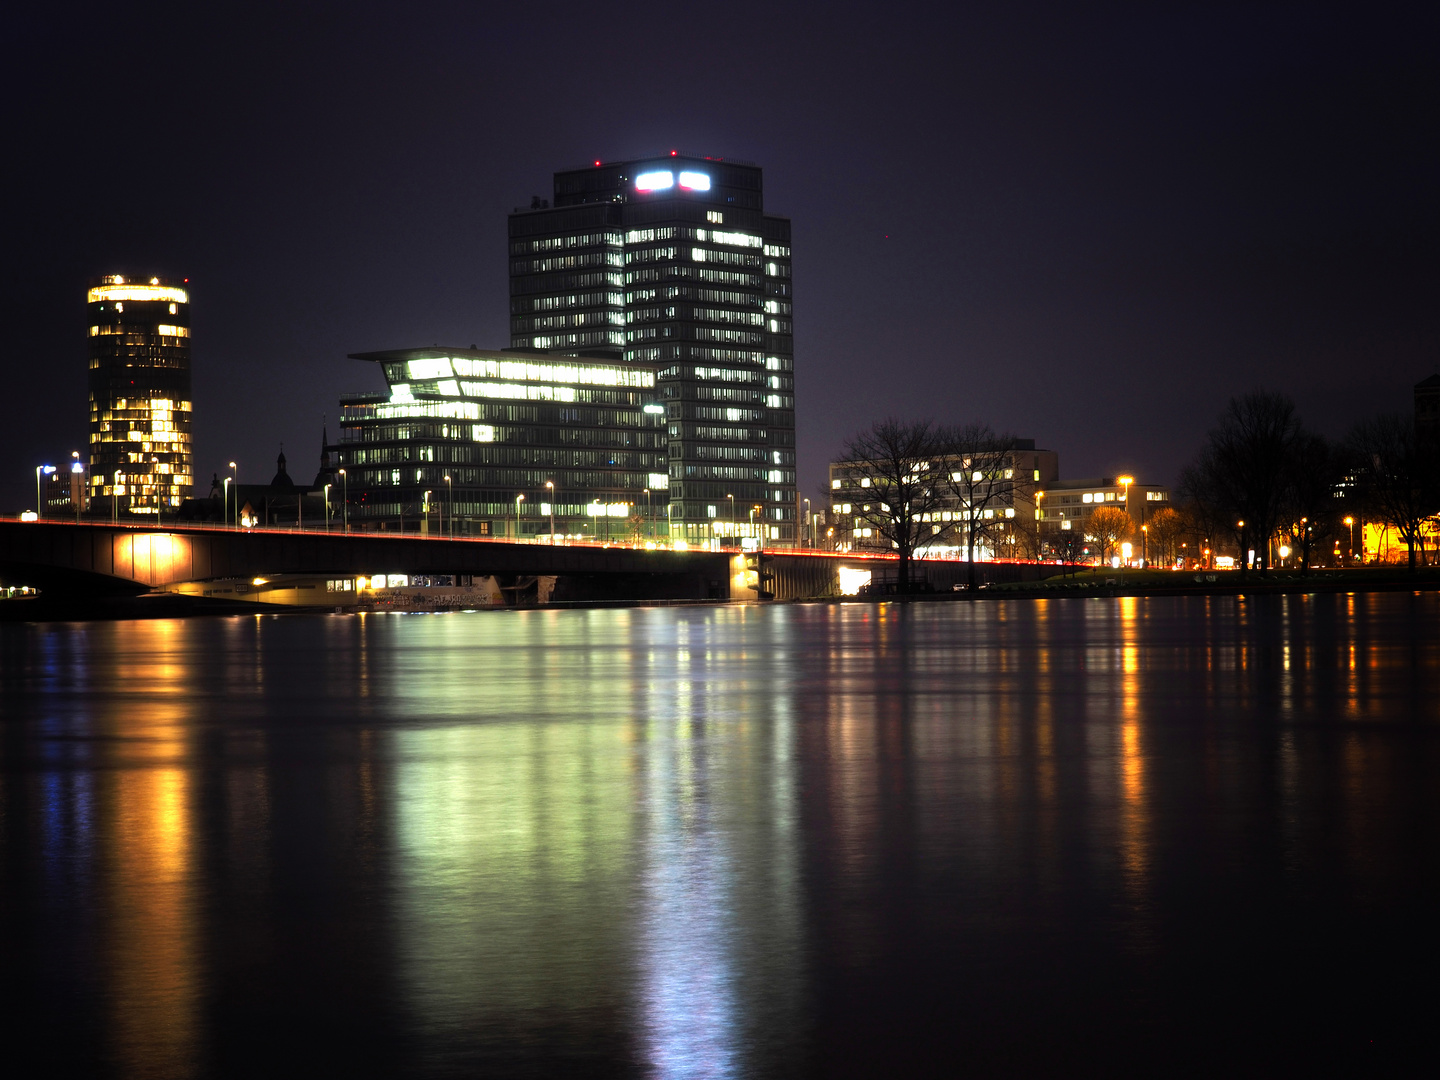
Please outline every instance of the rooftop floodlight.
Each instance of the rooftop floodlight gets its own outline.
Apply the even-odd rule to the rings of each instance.
[[[679,184],[681,188],[698,191],[710,191],[711,183],[709,175],[703,173],[688,171],[682,171],[679,175]]]
[[[641,191],[655,191],[669,189],[674,185],[674,174],[668,170],[640,173],[636,178],[636,190]]]

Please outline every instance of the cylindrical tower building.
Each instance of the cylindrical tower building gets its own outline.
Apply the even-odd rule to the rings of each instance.
[[[88,292],[90,447],[90,490],[92,511],[150,515],[175,514],[192,486],[190,338],[189,298],[186,283],[160,278],[139,279],[113,274],[92,282]]]

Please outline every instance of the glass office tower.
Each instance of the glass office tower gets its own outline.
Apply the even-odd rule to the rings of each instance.
[[[704,547],[732,537],[790,546],[797,538],[795,462],[790,220],[764,213],[762,169],[755,165],[676,152],[644,160],[603,163],[554,175],[553,205],[540,199],[510,215],[511,348],[601,356],[658,365],[658,396],[666,407],[669,498],[674,537]]]
[[[188,289],[185,283],[153,277],[147,279],[113,275],[93,281],[88,291],[90,450],[90,499],[93,512],[157,515],[176,512],[193,484],[191,427],[190,323]]]

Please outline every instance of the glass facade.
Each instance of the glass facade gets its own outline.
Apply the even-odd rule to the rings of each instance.
[[[89,347],[90,491],[92,509],[147,515],[174,514],[193,484],[189,295],[187,283],[158,278],[133,278],[114,274],[92,282],[87,297]]]
[[[664,540],[668,535],[668,486],[664,406],[658,401],[656,367],[622,360],[550,355],[529,351],[486,351],[435,348],[354,354],[352,358],[377,363],[385,376],[389,393],[344,396],[338,454],[351,521],[425,518],[429,529],[457,535],[541,537],[553,534],[576,538]]]
[[[780,545],[794,544],[797,536],[790,219],[763,213],[763,171],[754,165],[679,153],[561,172],[554,176],[554,204],[519,209],[510,215],[511,346],[601,356],[657,368],[658,398],[665,406],[665,453],[675,537],[702,546],[748,537]]]

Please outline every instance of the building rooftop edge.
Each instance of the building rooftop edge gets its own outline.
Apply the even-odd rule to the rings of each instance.
[[[446,357],[506,360],[545,360],[594,365],[633,367],[646,369],[657,368],[661,364],[642,361],[628,361],[621,358],[551,352],[533,349],[482,350],[478,349],[433,346],[420,348],[388,350],[347,354],[348,358],[377,363]]]

